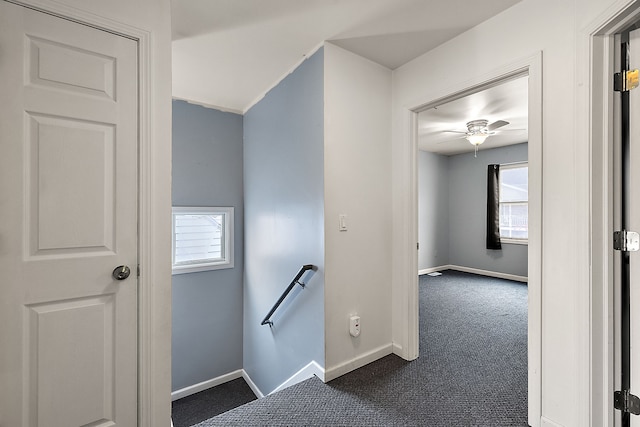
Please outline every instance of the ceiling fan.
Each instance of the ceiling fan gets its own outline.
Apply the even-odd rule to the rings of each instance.
[[[475,148],[475,154],[477,157],[478,146],[485,142],[488,137],[495,134],[495,130],[509,124],[509,122],[502,120],[498,120],[490,124],[484,119],[478,119],[467,122],[467,132],[455,131],[448,131],[451,132],[465,134],[464,138],[468,140]]]

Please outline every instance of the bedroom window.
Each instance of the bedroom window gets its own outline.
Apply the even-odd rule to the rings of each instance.
[[[233,225],[234,207],[173,207],[172,214],[172,274],[178,274],[228,268],[234,267],[233,256]]]
[[[528,240],[528,162],[503,165],[500,165],[500,171],[499,178],[500,184],[499,195],[500,193],[499,203],[500,213],[499,218],[500,240],[505,243],[527,244]]]

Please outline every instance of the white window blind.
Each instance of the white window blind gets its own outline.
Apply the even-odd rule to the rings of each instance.
[[[232,249],[233,219],[233,208],[185,207],[173,207],[173,243],[172,247],[173,259],[173,273],[177,274],[191,272],[233,267]]]
[[[501,240],[509,242],[509,240],[525,243],[528,239],[528,163],[518,163],[510,165],[501,165],[500,170],[500,234]]]

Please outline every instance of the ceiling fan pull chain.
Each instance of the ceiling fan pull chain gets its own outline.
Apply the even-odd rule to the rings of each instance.
[[[478,146],[479,145],[475,145],[475,152],[474,157],[477,158]]]

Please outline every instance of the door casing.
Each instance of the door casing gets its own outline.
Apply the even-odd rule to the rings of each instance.
[[[579,93],[577,127],[577,140],[589,141],[585,162],[589,167],[588,173],[590,186],[587,201],[591,217],[585,249],[581,249],[581,255],[587,259],[592,268],[580,279],[589,284],[589,293],[581,298],[588,298],[588,304],[579,306],[589,308],[588,312],[581,313],[581,317],[590,323],[589,338],[583,349],[589,356],[588,365],[589,373],[589,401],[588,426],[619,425],[620,417],[613,407],[613,393],[619,384],[619,367],[616,361],[619,355],[615,348],[619,338],[619,328],[616,324],[616,319],[620,282],[614,278],[615,261],[612,238],[614,229],[618,226],[616,218],[618,213],[614,206],[619,197],[615,190],[619,185],[615,173],[619,166],[619,137],[615,131],[615,121],[619,111],[612,88],[613,74],[617,64],[615,42],[616,36],[633,22],[640,19],[640,6],[633,0],[613,6],[603,15],[582,30],[578,38],[578,81],[587,82]]]

